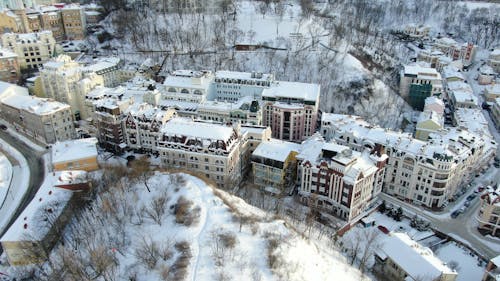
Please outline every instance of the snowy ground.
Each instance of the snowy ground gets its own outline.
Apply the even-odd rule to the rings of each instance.
[[[6,199],[7,192],[9,189],[10,184],[12,179],[12,175],[13,169],[12,165],[9,161],[6,156],[2,154],[0,149],[0,209]]]
[[[30,170],[26,161],[22,154],[16,150],[6,142],[0,139],[0,146],[4,153],[7,153],[14,159],[19,163],[12,167],[12,180],[11,187],[6,195],[6,199],[0,210],[0,233],[3,232],[6,225],[10,220],[15,211],[19,205],[28,189],[29,185],[30,174]]]
[[[446,242],[435,236],[434,232],[430,231],[419,231],[411,227],[409,220],[404,218],[399,222],[379,212],[376,212],[367,217],[375,220],[375,226],[381,225],[385,227],[390,231],[407,233],[412,239],[427,247],[431,247],[434,251],[435,255],[448,264],[452,261],[456,262],[458,274],[457,281],[480,280],[484,271],[486,265],[484,262],[480,263],[480,259],[472,253],[466,248],[452,241]],[[341,241],[344,241],[344,245],[349,245],[348,241],[354,240],[357,237],[366,237],[372,231],[376,231],[382,233],[378,240],[381,246],[385,241],[385,235],[375,227],[363,228],[359,223],[357,226],[345,234]],[[370,267],[373,264],[374,260],[372,257],[369,262]],[[362,246],[360,252],[362,252],[366,246]]]
[[[157,172],[146,181],[151,192],[147,192],[143,181],[118,180],[105,192],[92,203],[91,211],[85,213],[69,229],[75,230],[66,234],[65,246],[60,246],[51,254],[55,262],[66,249],[75,255],[70,261],[80,262],[88,258],[86,245],[90,240],[93,249],[102,245],[106,250],[100,254],[105,258],[109,256],[116,266],[105,273],[117,280],[127,280],[133,276],[138,280],[322,280],[371,280],[345,262],[345,258],[339,252],[323,250],[324,246],[306,240],[284,221],[246,203],[242,200],[209,186],[200,179],[185,174],[168,174]],[[12,276],[21,276],[27,271],[20,268],[0,268],[0,272],[6,272]],[[165,213],[155,217],[155,204],[160,204]],[[155,257],[150,259],[141,250],[157,249],[148,253]],[[60,261],[59,266],[66,268],[72,265]],[[93,231],[90,237],[82,232]],[[95,260],[91,259],[84,262],[92,264]],[[78,247],[78,251],[73,252],[72,246]],[[165,200],[158,203],[158,199]]]

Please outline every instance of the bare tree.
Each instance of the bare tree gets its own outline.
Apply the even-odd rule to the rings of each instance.
[[[143,182],[148,192],[152,192],[151,191],[148,185],[148,180],[153,174],[153,172],[150,166],[150,164],[146,156],[144,156],[132,161],[132,162],[130,166],[130,172],[129,174],[131,178],[134,178],[138,180]]]

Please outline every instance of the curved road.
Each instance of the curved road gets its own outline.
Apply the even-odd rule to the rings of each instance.
[[[26,194],[25,194],[21,203],[17,208],[15,213],[12,219],[7,226],[4,231],[0,233],[0,238],[20,214],[31,201],[41,185],[44,179],[44,164],[43,155],[47,152],[42,150],[42,152],[34,150],[19,140],[4,131],[0,130],[0,138],[9,144],[17,150],[26,158],[28,165],[30,169],[30,177],[28,190]]]

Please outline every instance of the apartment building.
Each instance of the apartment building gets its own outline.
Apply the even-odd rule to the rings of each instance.
[[[457,279],[458,273],[450,268],[442,261],[428,248],[424,247],[404,233],[391,232],[383,237],[380,248],[375,251],[375,258],[374,271],[390,280],[399,281],[414,280],[453,281]]]
[[[18,57],[18,62],[21,69],[37,69],[40,67],[54,55],[56,50],[56,42],[51,31],[44,31],[36,33],[22,33],[24,34],[7,33],[2,35],[2,47],[11,49]]]
[[[195,103],[202,103],[207,100],[207,97],[210,91],[214,77],[213,73],[209,71],[176,70],[167,76],[163,84],[166,90],[162,98],[165,100],[186,102]]]
[[[173,118],[161,127],[161,135],[156,149],[160,157],[162,166],[169,167],[173,167],[189,170],[214,181],[218,187],[225,188],[230,188],[241,181],[241,156],[244,144],[239,126],[228,126],[202,122],[183,118]]]
[[[296,156],[300,150],[300,144],[273,139],[268,140],[259,144],[252,154],[251,158],[254,184],[266,191],[278,195],[285,191],[291,192],[295,188],[295,184],[297,167],[297,161]]]
[[[374,203],[378,194],[382,191],[387,155],[383,154],[378,147],[361,152],[354,151],[350,148],[333,142],[325,142],[321,136],[315,135],[303,143],[301,152],[297,155],[298,167],[298,181],[300,185],[298,192],[302,203],[315,206],[329,212],[338,217],[349,222],[357,217],[369,208],[370,204]]]
[[[118,153],[122,153],[127,146],[125,135],[122,124],[122,120],[128,107],[134,104],[134,97],[126,96],[119,92],[108,92],[106,95],[93,100],[94,112],[93,117],[93,121],[98,133],[97,136],[99,143],[104,149]],[[92,94],[90,98],[92,100]]]
[[[488,234],[493,236],[500,237],[500,186],[498,183],[495,187],[488,186],[480,197],[480,208],[476,217],[479,223],[478,230],[484,234]]]
[[[448,96],[449,96],[452,108],[456,109],[457,108],[479,108],[479,102],[476,96],[475,96],[471,87],[469,84],[461,81],[456,81],[454,82],[448,82],[447,85]]]
[[[446,200],[454,200],[454,195],[458,190],[466,185],[473,175],[483,168],[493,155],[496,145],[487,139],[463,129],[450,129],[429,135],[429,141],[423,141],[415,139],[408,134],[396,132],[371,125],[359,117],[333,114],[323,114],[320,133],[328,140],[336,140],[339,144],[348,146],[357,151],[363,151],[367,148],[372,149],[380,146],[389,157],[384,180],[384,192],[404,200],[433,209],[441,209]]]
[[[461,60],[464,66],[469,66],[472,64],[475,54],[476,48],[473,44],[469,42],[461,44],[457,42],[453,39],[445,37],[435,39],[433,46],[438,49],[442,51],[447,56],[454,60]]]
[[[17,84],[20,78],[20,67],[18,61],[18,56],[14,53],[8,49],[2,48],[0,46],[0,81]]]
[[[4,82],[0,82],[0,117],[15,127],[15,129],[33,138],[46,144],[71,139],[75,137],[75,130],[71,111],[69,105],[28,95],[28,89]]]
[[[175,109],[162,110],[159,108],[146,103],[136,104],[129,107],[126,111],[126,115],[123,119],[123,126],[126,140],[127,148],[143,152],[153,152],[157,146],[161,135],[160,130],[163,125],[169,120],[177,115]]]
[[[236,123],[257,125],[261,125],[262,115],[259,101],[250,96],[246,96],[241,98],[236,102],[205,101],[197,106],[197,118],[203,120],[209,120],[224,123]]]
[[[215,94],[209,98],[213,100],[213,99],[221,101],[235,102],[245,96],[249,96],[255,99],[261,99],[263,90],[270,87],[272,83],[275,79],[273,74],[268,74],[257,72],[250,72],[218,71],[215,73],[214,86]]]
[[[425,99],[430,96],[439,96],[443,93],[442,79],[440,73],[434,68],[423,67],[416,65],[406,65],[401,73],[400,82],[400,93],[402,97],[407,99],[412,107],[421,111],[424,105]]]
[[[319,106],[320,86],[315,84],[279,81],[274,83],[268,88],[264,89],[262,93],[263,106],[262,113],[262,125],[271,127],[273,138],[296,142],[301,141],[315,133]]]
[[[78,4],[68,4],[63,7],[60,11],[64,28],[65,38],[68,40],[81,40],[85,38],[86,28],[86,19],[84,11]]]
[[[97,138],[87,138],[83,139],[79,139],[57,142],[51,146],[51,158],[52,166],[54,171],[81,170],[89,172],[94,171],[99,169],[97,158],[98,154],[96,145],[97,143]]]
[[[123,78],[121,70],[124,64],[124,63],[120,58],[116,57],[107,57],[103,58],[99,58],[94,60],[89,64],[82,68],[83,73],[94,73],[102,77],[103,81],[105,87],[115,87],[127,80]]]

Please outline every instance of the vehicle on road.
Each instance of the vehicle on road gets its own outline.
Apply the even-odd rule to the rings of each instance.
[[[451,213],[451,218],[457,218],[460,214],[461,213],[457,210]]]
[[[466,201],[464,204],[465,207],[469,207],[471,203],[471,201]]]
[[[473,194],[469,195],[466,199],[468,201],[470,201],[474,199],[477,195],[478,194]]]
[[[7,126],[3,124],[0,124],[0,129],[5,131],[6,129],[7,131]]]

